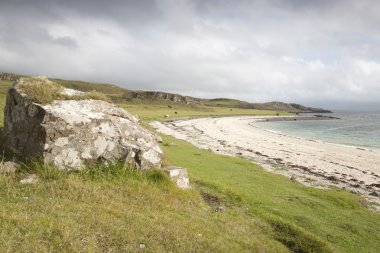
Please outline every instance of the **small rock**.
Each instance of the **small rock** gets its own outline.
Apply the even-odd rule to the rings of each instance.
[[[31,174],[27,175],[24,179],[20,180],[20,183],[23,184],[34,184],[38,182],[39,180],[38,181],[38,176],[35,174]]]
[[[380,195],[378,192],[372,191],[374,192],[372,192],[368,195],[372,196],[379,197]]]
[[[339,179],[337,177],[333,176],[329,176],[325,178],[328,180],[332,181],[336,181]]]
[[[297,180],[296,176],[292,175],[290,178],[291,181],[293,182],[297,182]]]
[[[145,249],[146,248],[145,244],[140,243],[139,246],[140,249]]]
[[[177,186],[181,189],[190,189],[191,187],[189,183],[189,179],[187,171],[185,168],[170,166],[172,167],[168,167],[165,169],[166,171],[169,175],[172,180],[172,181],[176,182]]]
[[[158,143],[163,143],[163,139],[161,138],[162,137],[157,135],[156,138],[155,138]]]
[[[13,162],[9,161],[2,163],[0,163],[0,173],[14,173],[17,169],[19,166],[19,165]]]

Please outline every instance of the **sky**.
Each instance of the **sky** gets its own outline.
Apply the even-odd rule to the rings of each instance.
[[[226,97],[255,102],[283,101],[333,109],[380,109],[380,1],[374,0],[321,0],[317,1],[297,0],[267,0],[263,1],[247,0],[94,0],[0,0],[0,71],[34,75],[43,75],[65,79],[113,83],[131,89],[158,90],[205,98],[215,98]]]

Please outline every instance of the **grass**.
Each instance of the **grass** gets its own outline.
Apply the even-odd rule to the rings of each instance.
[[[111,101],[109,97],[105,94],[95,91],[96,90],[89,91],[82,95],[68,95],[62,94],[64,88],[60,84],[51,81],[43,77],[32,77],[28,78],[22,78],[20,83],[17,87],[20,91],[26,94],[31,101],[37,103],[45,105],[50,103],[56,100],[84,100],[88,99],[103,100],[109,102]]]
[[[191,178],[192,190],[184,191],[177,189],[163,171],[155,170],[145,173],[124,167],[119,163],[95,166],[76,173],[67,173],[36,163],[25,165],[15,174],[0,176],[0,246],[3,252],[140,252],[139,245],[144,243],[146,252],[375,252],[380,246],[380,220],[378,215],[360,206],[358,196],[343,191],[314,189],[297,184],[284,177],[265,172],[254,164],[243,159],[217,155],[207,151],[200,150],[185,142],[164,136],[163,148],[166,155],[165,162],[186,167]],[[40,182],[32,185],[22,185],[17,182],[29,173],[39,174]],[[175,145],[164,145],[170,142]]]
[[[197,148],[185,142],[164,136],[165,163],[187,168],[191,179],[192,191],[179,191],[163,172],[156,170],[146,173],[124,167],[119,163],[95,166],[76,173],[66,173],[38,163],[26,164],[14,174],[0,176],[0,247],[2,252],[181,252],[376,252],[380,247],[380,216],[361,206],[362,201],[359,196],[340,190],[321,190],[300,185],[282,176],[268,173],[247,160],[218,155]],[[240,115],[273,115],[279,112],[236,108],[181,105],[158,100],[150,104],[146,101],[134,101],[120,105],[133,113],[138,114],[143,121],[160,120],[169,114],[169,118]],[[40,182],[32,185],[20,185],[19,180],[29,173],[39,174]],[[12,82],[0,81],[0,106],[5,105],[5,94]],[[91,83],[61,81],[63,86],[78,85],[87,91],[95,90]],[[116,95],[120,92],[116,87],[106,93]],[[98,92],[107,89],[108,85],[101,85]],[[143,244],[147,247],[141,251],[139,244]],[[1,112],[0,127],[3,120]]]
[[[34,164],[20,170],[16,175],[0,176],[0,227],[0,244],[2,252],[139,252],[139,244],[145,244],[147,252],[205,252],[258,251],[287,252],[287,248],[277,241],[261,233],[265,228],[260,228],[261,221],[247,215],[238,207],[224,213],[216,213],[213,208],[206,204],[197,190],[183,191],[177,189],[161,171],[153,171],[145,173],[129,169],[117,164],[89,169],[81,172],[66,174],[38,164]],[[20,185],[17,181],[28,172],[38,173],[42,182],[32,185]]]
[[[118,86],[110,84],[95,83],[79,81],[74,81],[58,79],[51,79],[51,80],[64,87],[73,89],[85,92],[96,91],[110,96],[115,95],[119,96],[123,94],[128,90]]]
[[[220,99],[215,99],[205,100],[204,103],[205,105],[212,106],[222,107],[239,108],[243,108],[250,109],[248,108],[254,109],[255,105],[255,104],[239,100],[234,99],[218,98]]]
[[[63,95],[58,96],[57,100],[84,100],[88,99],[101,100],[108,102],[111,102],[111,100],[107,95],[93,90],[93,91],[86,92],[84,95],[75,95],[71,96]]]
[[[57,99],[60,98],[60,93],[62,92],[63,88],[59,85],[46,79],[34,78],[25,78],[23,83],[18,86],[18,89],[27,95],[30,100],[36,103],[43,104],[48,104]]]
[[[268,173],[250,162],[242,159],[216,155],[207,151],[200,150],[185,142],[167,137],[164,141],[174,143],[174,145],[162,145],[167,156],[167,163],[180,165],[188,168],[192,180],[198,184],[208,186],[208,191],[215,192],[228,192],[237,199],[241,199],[239,204],[247,207],[250,216],[264,220],[271,228],[271,236],[289,247],[293,252],[321,252],[325,251],[350,252],[376,252],[380,247],[380,215],[363,208],[360,204],[361,200],[359,196],[340,190],[322,190],[297,184],[282,176]]]
[[[138,104],[120,104],[120,106],[132,113],[139,115],[142,120],[147,121],[182,118],[191,117],[219,116],[225,116],[248,115],[286,115],[286,112],[280,112],[264,110],[246,109],[219,107],[197,106],[192,106],[177,104],[145,104],[142,103]],[[170,117],[166,117],[167,114]]]

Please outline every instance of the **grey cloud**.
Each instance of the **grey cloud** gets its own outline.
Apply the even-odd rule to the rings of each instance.
[[[106,1],[42,0],[16,1],[2,0],[0,4],[0,70],[31,74],[42,74],[63,78],[115,83],[138,89],[157,89],[205,97],[231,97],[254,101],[283,100],[289,102],[300,102],[317,106],[347,106],[351,103],[363,104],[376,103],[380,95],[380,13],[380,2],[367,0],[359,1],[330,1],[272,0],[266,1],[188,0],[124,1],[120,0]]]
[[[60,37],[52,39],[53,42],[59,45],[61,45],[69,48],[73,48],[73,49],[77,47],[78,46],[76,41],[72,38],[68,36],[63,36],[65,37]]]

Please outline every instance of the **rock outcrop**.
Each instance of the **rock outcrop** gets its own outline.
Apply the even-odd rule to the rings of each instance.
[[[18,164],[10,161],[5,161],[7,162],[0,161],[0,174],[3,173],[14,173],[17,169],[19,166]]]
[[[170,101],[176,103],[188,104],[189,105],[196,104],[200,104],[200,100],[192,97],[179,95],[180,94],[166,93],[168,92],[150,91],[130,91],[124,95],[125,99],[128,100],[134,99],[141,100],[165,100]]]
[[[19,79],[19,78],[16,74],[8,73],[0,72],[0,80],[9,81],[15,81]]]
[[[101,162],[106,162],[123,159],[126,163],[144,170],[161,166],[162,151],[157,143],[158,137],[141,126],[137,117],[113,104],[98,100],[56,100],[49,104],[43,105],[31,101],[27,94],[22,94],[22,89],[16,84],[14,88],[10,89],[7,95],[4,124],[5,148],[20,158],[27,159],[38,157],[45,163],[53,165],[61,169],[78,169],[85,165]],[[20,83],[27,86],[28,80],[22,79]],[[69,93],[66,88],[65,94]],[[40,77],[39,82],[43,84]]]

